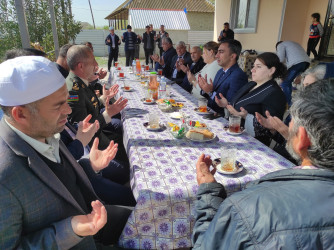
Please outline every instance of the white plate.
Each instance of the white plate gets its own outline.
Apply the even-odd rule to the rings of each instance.
[[[141,101],[145,104],[152,105],[150,104],[155,104],[156,103],[154,99],[152,99],[152,102],[146,102],[146,98],[142,98]]]
[[[204,138],[204,140],[199,140],[188,138],[186,134],[185,137],[189,140],[196,142],[206,142],[214,140],[216,138],[216,134],[214,134],[213,138],[206,138],[208,139]]]
[[[151,131],[155,131],[160,130],[165,128],[165,125],[163,123],[159,123],[159,127],[155,128],[151,128],[149,124],[149,122],[145,122],[143,125],[147,130]]]
[[[170,114],[170,117],[173,119],[177,119],[177,120],[181,119],[182,116],[180,112],[174,112]]]
[[[213,164],[217,171],[218,172],[225,175],[231,175],[239,173],[242,171],[243,171],[244,167],[243,166],[240,162],[236,161],[236,165],[238,166],[237,170],[232,172],[222,170],[221,167],[220,158],[218,158],[213,161]]]
[[[213,112],[210,108],[207,108],[207,112],[202,112],[198,111],[198,108],[196,108],[194,109],[195,113],[202,115],[214,113]]]
[[[245,130],[240,130],[242,131],[238,133],[232,132],[231,132],[228,130],[225,131],[230,135],[242,135],[240,134],[244,133]]]
[[[127,91],[124,87],[123,91],[126,92],[130,92],[134,91],[134,89],[130,87],[129,91],[128,89]]]

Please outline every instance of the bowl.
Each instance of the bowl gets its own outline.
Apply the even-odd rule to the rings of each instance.
[[[162,102],[164,103],[158,103],[158,108],[163,112],[169,112],[173,111],[173,108],[171,104],[169,104]]]
[[[178,139],[182,139],[185,135],[187,131],[185,130],[187,129],[182,128],[180,128],[184,130],[180,133],[179,134],[179,130],[173,131],[173,128],[171,128],[170,131],[174,138]]]

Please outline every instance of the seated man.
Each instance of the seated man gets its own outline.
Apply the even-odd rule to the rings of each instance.
[[[168,37],[164,37],[162,40],[162,47],[164,51],[161,58],[158,54],[151,56],[151,58],[155,63],[155,71],[158,71],[158,69],[163,69],[163,75],[168,78],[170,78],[172,74],[172,69],[171,65],[172,59],[176,54],[176,51],[174,47],[173,46],[172,40]]]
[[[71,109],[67,103],[68,93],[63,76],[59,72],[54,63],[45,58],[37,56],[25,56],[6,61],[0,65],[0,105],[5,114],[0,123],[0,153],[4,156],[0,162],[0,181],[1,185],[0,194],[0,213],[4,216],[0,216],[0,249],[93,249],[97,249],[95,240],[108,244],[116,243],[131,212],[128,208],[113,206],[103,206],[96,195],[84,171],[59,139],[59,133],[63,130]],[[98,140],[94,140],[91,155],[99,155],[99,168],[108,163],[113,154],[112,142],[105,151],[97,150]]]
[[[287,149],[294,157],[300,161],[301,165],[292,169],[287,169],[273,172],[252,183],[247,184],[244,190],[233,194],[227,198],[226,193],[223,186],[215,181],[213,174],[209,169],[211,162],[210,157],[202,154],[197,163],[197,179],[200,186],[197,195],[196,220],[193,232],[194,249],[276,249],[283,245],[285,249],[329,249],[333,247],[334,237],[334,216],[330,208],[334,207],[334,165],[334,135],[330,132],[334,131],[334,95],[334,83],[333,79],[319,81],[309,86],[299,93],[291,108],[292,121],[290,122]]]
[[[199,77],[198,81],[199,85],[202,90],[201,93],[208,101],[208,106],[216,112],[224,114],[224,109],[218,106],[215,101],[215,95],[220,99],[219,93],[222,93],[225,98],[230,102],[235,94],[242,86],[248,82],[246,73],[242,71],[239,67],[237,62],[241,51],[242,47],[240,42],[236,40],[224,40],[220,45],[216,56],[218,64],[222,67],[217,73],[215,77],[213,83],[210,79],[211,84],[208,84],[206,76]]]
[[[190,66],[190,67],[183,65],[180,66],[181,70],[186,74],[183,79],[181,84],[180,85],[181,87],[190,93],[192,92],[193,86],[189,81],[187,75],[188,71],[190,71],[190,73],[194,75],[195,74],[202,70],[202,69],[206,64],[203,59],[202,56],[202,51],[200,47],[198,46],[193,46],[190,51],[192,62],[192,63]]]
[[[185,72],[181,70],[181,66],[189,67],[192,63],[191,54],[187,51],[186,52],[186,47],[185,42],[181,41],[179,42],[178,42],[176,46],[176,50],[177,54],[172,58],[171,64],[172,74],[170,79],[174,81],[179,84],[181,84],[186,74]]]
[[[67,87],[70,94],[69,104],[72,109],[72,113],[69,117],[69,122],[72,124],[82,121],[88,114],[92,115],[91,123],[98,119],[100,126],[100,128],[94,137],[100,138],[100,148],[103,149],[109,144],[110,140],[114,140],[119,146],[119,150],[115,158],[126,162],[127,158],[123,143],[123,138],[121,129],[117,128],[113,128],[108,125],[112,122],[112,117],[120,112],[127,104],[127,99],[120,98],[112,104],[108,101],[116,95],[116,93],[112,87],[110,90],[103,90],[103,94],[99,99],[89,84],[94,75],[97,63],[90,48],[84,45],[73,45],[68,51],[67,56],[67,60],[69,67],[71,70],[66,80]],[[101,112],[104,107],[105,107],[105,111]]]

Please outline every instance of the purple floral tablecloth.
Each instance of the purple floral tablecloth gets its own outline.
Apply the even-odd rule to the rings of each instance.
[[[135,249],[172,249],[192,246],[191,241],[192,230],[194,223],[196,193],[198,189],[195,166],[198,158],[202,152],[211,155],[211,159],[220,158],[220,147],[228,145],[237,149],[237,160],[242,163],[245,169],[239,174],[228,176],[216,173],[215,177],[217,181],[223,184],[228,194],[241,190],[248,182],[258,179],[270,172],[286,168],[290,168],[294,165],[246,133],[238,136],[230,136],[223,128],[227,121],[222,118],[214,120],[203,120],[201,116],[195,113],[194,109],[197,105],[197,99],[175,84],[172,88],[172,98],[178,101],[183,101],[185,105],[182,111],[190,115],[191,119],[205,122],[213,133],[217,135],[216,139],[210,142],[195,142],[185,139],[176,139],[170,134],[168,125],[166,130],[155,132],[146,130],[143,123],[148,121],[148,112],[156,112],[160,114],[160,122],[167,124],[167,122],[180,123],[169,117],[169,113],[162,113],[156,104],[150,105],[143,104],[140,100],[145,96],[145,91],[139,82],[131,82],[134,92],[124,92],[123,96],[129,99],[128,107],[122,114],[124,129],[124,141],[131,164],[131,185],[137,204],[128,221],[119,240],[119,245],[126,248]]]

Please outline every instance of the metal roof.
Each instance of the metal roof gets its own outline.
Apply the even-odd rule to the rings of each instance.
[[[185,12],[182,10],[155,10],[133,9],[129,9],[129,22],[132,26],[132,28],[137,29],[144,29],[149,24],[153,24],[154,27],[159,27],[163,24],[166,30],[190,30],[190,26],[187,19]]]
[[[163,10],[180,10],[186,8],[188,12],[201,12],[214,13],[215,7],[211,3],[206,0],[126,0],[117,8],[104,19],[108,19],[119,18],[124,17],[124,15],[118,15],[122,12],[126,12],[121,14],[127,14],[128,9],[140,9]]]

